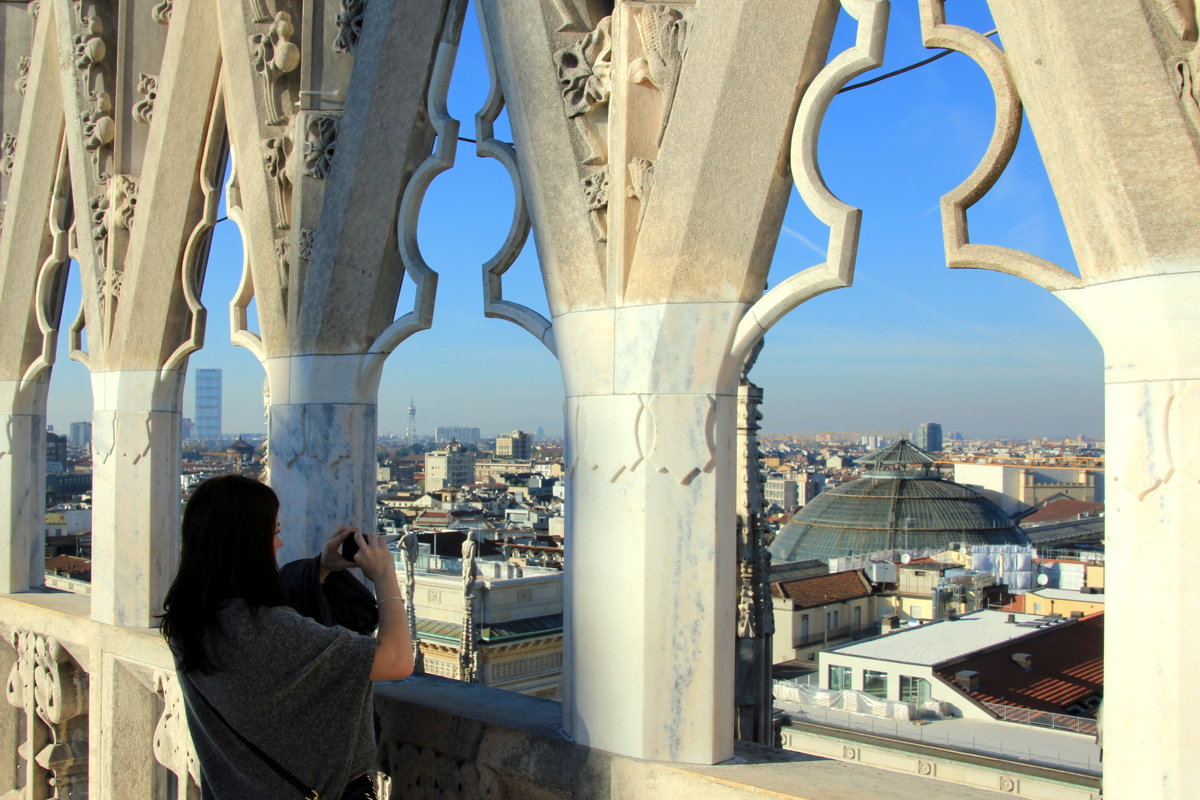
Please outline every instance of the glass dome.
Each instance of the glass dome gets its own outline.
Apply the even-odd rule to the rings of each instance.
[[[775,563],[831,558],[892,549],[947,549],[952,542],[972,544],[1026,544],[1026,539],[1012,519],[998,506],[971,489],[943,478],[935,469],[933,458],[903,439],[887,449],[866,457],[859,462],[867,469],[863,477],[821,493],[793,516],[793,520],[780,530],[769,549]]]

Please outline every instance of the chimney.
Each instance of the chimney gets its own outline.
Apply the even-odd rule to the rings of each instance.
[[[949,608],[947,614],[948,620],[953,621],[957,620],[959,617],[959,611],[953,608]]]
[[[1014,624],[1016,621],[1014,613],[1008,613],[1006,623],[1010,624]]]
[[[1011,657],[1014,663],[1018,665],[1023,670],[1028,672],[1033,670],[1032,659],[1031,654],[1025,653],[1014,653]]]
[[[973,670],[962,670],[954,674],[955,678],[961,688],[968,693],[976,691],[980,688],[981,682],[980,676],[978,672]]]

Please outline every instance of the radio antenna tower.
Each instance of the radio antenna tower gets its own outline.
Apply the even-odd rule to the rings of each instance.
[[[406,432],[406,444],[411,445],[415,443],[416,435],[416,408],[412,397],[410,394],[410,404],[407,411],[408,415],[408,422]]]

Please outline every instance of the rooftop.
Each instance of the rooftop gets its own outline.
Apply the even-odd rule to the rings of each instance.
[[[850,570],[830,574],[799,578],[771,583],[771,593],[773,597],[791,599],[795,608],[807,608],[871,595],[871,589],[861,570]]]
[[[1003,646],[956,661],[937,670],[938,676],[955,684],[954,674],[961,670],[977,671],[981,679],[980,689],[968,694],[976,700],[1058,713],[1089,715],[1095,712],[1073,706],[1102,692],[1104,675],[1103,652],[1104,613],[1100,612],[1070,623],[1055,626],[1032,634],[1013,646]],[[1019,666],[1012,657],[1018,652],[1030,656],[1028,670]]]
[[[1084,515],[1095,515],[1104,511],[1104,503],[1083,501],[1070,498],[1060,498],[1052,501],[1020,518],[1020,525],[1032,525],[1062,522],[1084,518]]]
[[[1056,623],[1039,615],[984,610],[965,615],[955,620],[947,620],[908,629],[864,641],[831,648],[828,652],[844,655],[928,666],[959,658],[1025,636],[1036,630],[1039,620],[1043,625],[1064,624],[1060,618]],[[1014,618],[1014,623],[1007,622],[1010,616]]]
[[[1093,593],[1087,593],[1080,591],[1065,589],[1048,587],[1038,589],[1028,594],[1044,598],[1055,600],[1066,600],[1088,602],[1105,603],[1105,596],[1103,592]]]

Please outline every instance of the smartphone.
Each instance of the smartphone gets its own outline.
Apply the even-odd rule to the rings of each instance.
[[[354,562],[354,555],[359,551],[360,547],[353,533],[342,542],[340,549],[341,556],[348,561]]]

